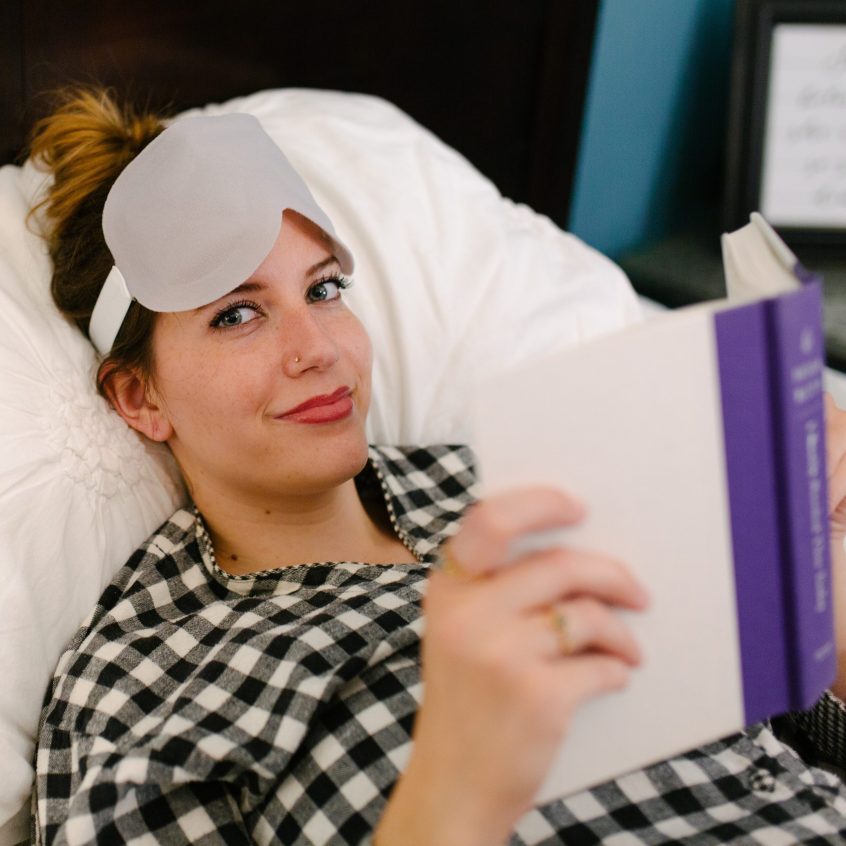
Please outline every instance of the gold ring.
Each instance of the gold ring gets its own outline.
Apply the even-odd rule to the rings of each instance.
[[[441,570],[450,577],[465,581],[470,579],[469,575],[464,569],[446,549],[441,549],[440,554]]]
[[[556,635],[558,642],[559,650],[562,656],[566,657],[574,654],[576,650],[572,635],[571,627],[567,616],[558,606],[552,606],[549,613],[552,627]]]

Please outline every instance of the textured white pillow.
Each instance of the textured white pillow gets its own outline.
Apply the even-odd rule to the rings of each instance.
[[[291,89],[261,93],[205,109],[209,112],[247,111],[257,115],[305,178],[357,259],[356,286],[345,295],[370,331],[375,350],[374,397],[368,435],[381,443],[428,443],[466,439],[464,396],[475,375],[510,366],[551,348],[573,344],[636,318],[638,305],[622,273],[608,261],[527,208],[507,201],[463,158],[390,104],[371,96]],[[49,296],[49,264],[42,241],[26,229],[24,215],[45,179],[29,166],[0,168],[0,601],[0,763],[0,844],[25,836],[25,808],[31,782],[33,743],[42,697],[59,654],[113,573],[146,536],[177,507],[184,494],[168,454],[145,444],[100,399],[93,388],[94,352],[86,340],[60,317]]]
[[[147,444],[123,423],[93,389],[94,352],[90,344],[58,314],[49,296],[49,263],[43,242],[25,228],[28,199],[44,178],[28,167],[22,171],[10,166],[0,169],[0,435],[0,667],[4,676],[0,689],[0,836],[25,835],[26,816],[10,821],[30,793],[34,733],[45,688],[59,654],[119,565],[183,498],[180,481],[167,451]]]

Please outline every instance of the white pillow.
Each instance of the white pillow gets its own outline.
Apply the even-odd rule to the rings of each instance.
[[[245,111],[255,114],[291,158],[357,258],[356,286],[344,295],[370,331],[375,351],[374,394],[368,436],[382,443],[460,442],[466,439],[464,394],[476,374],[508,367],[551,348],[573,344],[637,318],[638,304],[623,274],[607,260],[526,207],[509,202],[463,158],[393,106],[372,96],[291,89],[261,93],[204,109],[207,113]],[[168,454],[143,443],[97,395],[93,386],[94,352],[78,331],[61,319],[49,296],[49,262],[42,241],[26,229],[24,217],[45,178],[29,166],[0,168],[0,514],[0,663],[5,678],[0,688],[0,845],[23,838],[34,738],[42,697],[59,654],[112,575],[144,538],[180,504],[184,494]]]

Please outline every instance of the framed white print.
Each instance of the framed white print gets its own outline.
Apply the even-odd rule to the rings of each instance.
[[[846,3],[841,0],[737,0],[725,192],[727,228],[744,224],[752,210],[760,210],[788,242],[841,245],[846,249]]]

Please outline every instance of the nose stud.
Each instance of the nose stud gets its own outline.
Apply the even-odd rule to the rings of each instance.
[[[298,355],[294,357],[294,361],[295,363],[299,363],[301,360],[300,355],[299,357]]]

